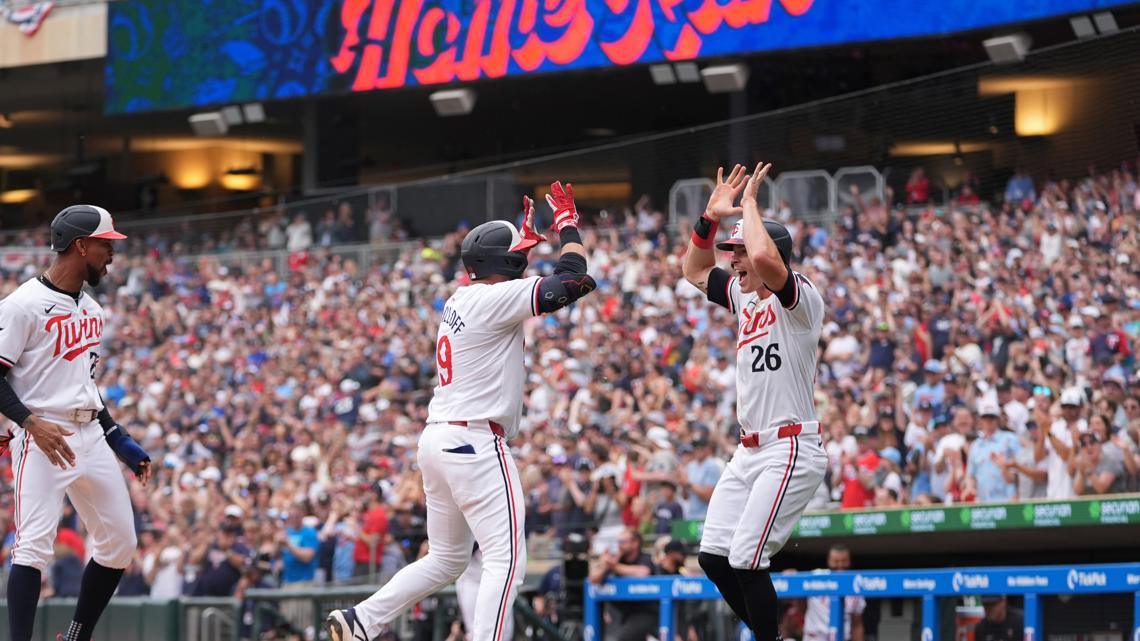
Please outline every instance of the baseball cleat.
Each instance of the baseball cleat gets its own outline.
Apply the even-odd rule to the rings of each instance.
[[[332,611],[326,620],[326,627],[331,641],[370,641],[363,626],[357,619],[353,608]]]

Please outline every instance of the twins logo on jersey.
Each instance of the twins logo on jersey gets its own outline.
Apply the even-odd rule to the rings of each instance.
[[[87,310],[83,310],[80,317],[74,318],[75,314],[69,313],[52,316],[47,320],[44,331],[55,334],[55,343],[53,357],[63,357],[66,361],[71,361],[90,349],[99,345],[101,338],[104,322],[102,318],[88,316]]]
[[[739,328],[739,338],[738,349],[751,342],[768,335],[770,328],[776,323],[776,314],[772,304],[768,305],[758,311],[750,311],[752,304],[741,310],[741,318]]]

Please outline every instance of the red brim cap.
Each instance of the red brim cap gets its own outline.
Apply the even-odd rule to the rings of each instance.
[[[113,225],[113,220],[109,212],[100,207],[96,207],[101,218],[97,227],[89,237],[115,240],[126,239],[127,236],[116,231]]]

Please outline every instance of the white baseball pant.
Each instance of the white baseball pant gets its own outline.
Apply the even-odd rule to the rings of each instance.
[[[81,424],[64,421],[53,421],[74,434],[64,438],[76,457],[75,466],[63,469],[51,464],[26,431],[21,430],[11,442],[15,492],[15,514],[16,535],[12,553],[13,563],[44,570],[54,558],[54,543],[66,493],[92,538],[94,560],[102,566],[114,569],[126,569],[135,553],[137,544],[131,502],[120,464],[105,439],[103,430],[97,421]]]
[[[483,570],[482,555],[481,549],[476,549],[472,556],[467,568],[455,583],[458,604],[466,631],[468,640],[473,638],[474,622],[477,605],[477,598]],[[513,613],[509,613],[506,617],[502,637],[504,639],[513,639],[514,621]]]
[[[700,545],[700,551],[727,557],[732,568],[756,570],[768,568],[772,557],[784,546],[800,516],[822,481],[828,461],[819,434],[815,432],[768,440],[755,447],[739,446],[716,485],[709,504]]]
[[[420,437],[417,457],[423,476],[427,513],[428,555],[401,569],[383,588],[354,608],[369,637],[376,637],[384,626],[410,606],[457,580],[468,566],[474,540],[478,540],[483,559],[470,634],[473,641],[501,641],[506,638],[507,619],[511,616],[515,597],[524,577],[526,561],[524,523],[525,501],[518,472],[504,439],[481,427],[437,423],[426,426]]]

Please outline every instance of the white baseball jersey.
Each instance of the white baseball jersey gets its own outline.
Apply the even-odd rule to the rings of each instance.
[[[525,381],[523,321],[538,314],[537,297],[541,278],[537,276],[492,284],[474,283],[460,288],[447,300],[437,336],[436,353],[438,380],[429,408],[428,423],[482,420],[493,421],[501,425],[508,439],[518,433]]]
[[[813,396],[818,346],[824,314],[824,304],[818,289],[802,275],[791,272],[796,281],[796,300],[786,309],[774,294],[762,299],[757,293],[741,294],[738,278],[732,276],[727,285],[728,309],[738,316],[737,358],[737,418],[745,432],[762,432],[785,424],[817,421]]]
[[[829,633],[831,597],[823,596],[808,597],[803,630],[804,641],[826,641],[831,638]],[[845,597],[844,610],[844,628],[843,639],[851,639],[851,627],[853,615],[862,615],[866,608],[866,600],[860,596]]]
[[[46,416],[76,409],[103,409],[103,404],[95,380],[104,323],[103,308],[89,295],[81,293],[78,301],[67,294],[51,288],[36,278],[26,282],[0,303],[0,362],[11,368],[7,379],[19,399],[33,414]]]

